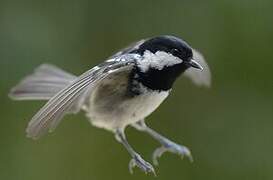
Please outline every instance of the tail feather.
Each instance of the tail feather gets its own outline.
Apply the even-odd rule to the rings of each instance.
[[[17,85],[13,88],[11,90],[9,94],[9,97],[15,100],[48,100],[54,96],[57,93],[68,85],[77,77],[60,69],[55,66],[47,64],[43,64],[35,69],[33,74],[30,75],[26,77]]]

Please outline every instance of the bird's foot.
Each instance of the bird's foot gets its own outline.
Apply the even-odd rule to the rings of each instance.
[[[180,145],[177,144],[173,142],[169,141],[165,143],[163,143],[165,144],[155,150],[153,154],[153,162],[156,167],[159,163],[158,162],[158,158],[162,156],[163,153],[168,152],[174,153],[178,155],[183,159],[184,156],[188,157],[188,158],[192,163],[193,161],[193,159],[190,151],[187,147]]]
[[[129,164],[129,170],[132,175],[133,171],[133,169],[136,165],[138,167],[147,174],[148,173],[153,173],[156,177],[156,175],[155,171],[152,165],[144,160],[139,154],[135,154],[137,155],[134,155],[133,160],[132,158]]]

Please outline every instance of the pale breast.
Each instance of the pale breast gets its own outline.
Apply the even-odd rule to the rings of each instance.
[[[130,70],[125,72],[120,72],[112,74],[101,82],[95,90],[91,94],[89,103],[87,105],[86,111],[91,123],[96,126],[110,130],[114,130],[118,128],[123,128],[130,124],[138,121],[144,118],[154,111],[163,101],[168,95],[168,91],[160,91],[162,92],[146,90],[143,94],[137,95],[133,95],[128,92],[128,82],[130,74]]]

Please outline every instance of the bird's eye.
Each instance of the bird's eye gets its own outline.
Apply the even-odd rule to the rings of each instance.
[[[174,55],[179,53],[179,50],[177,49],[172,49],[171,51],[172,55],[173,53]]]

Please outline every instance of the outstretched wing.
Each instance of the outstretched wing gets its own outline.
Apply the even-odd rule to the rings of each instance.
[[[122,49],[118,52],[109,58],[113,58],[123,55],[130,53],[135,50],[138,49],[138,48],[141,44],[145,42],[145,39],[142,39],[142,40],[135,42],[131,44],[125,48]]]
[[[27,132],[27,136],[36,139],[48,131],[53,131],[65,114],[69,113],[73,110],[74,113],[78,112],[81,108],[84,103],[87,96],[96,86],[99,82],[110,74],[119,71],[123,70],[132,66],[134,62],[134,56],[125,55],[106,61],[98,66],[97,66],[86,72],[77,78],[71,83],[49,100],[39,111],[31,120],[28,125],[26,132]]]
[[[16,86],[12,88],[8,96],[14,100],[48,100],[54,96],[57,93],[64,88],[69,84],[74,81],[77,77],[61,69],[60,69],[53,65],[45,64],[41,65],[35,69],[33,73],[27,76],[22,80]]]
[[[203,86],[210,87],[211,83],[211,72],[209,67],[204,58],[202,54],[196,50],[193,49],[193,59],[199,63],[203,68],[204,69],[200,71],[199,69],[191,68],[185,71],[184,76],[188,77],[189,78],[193,81],[193,83],[199,86]]]

